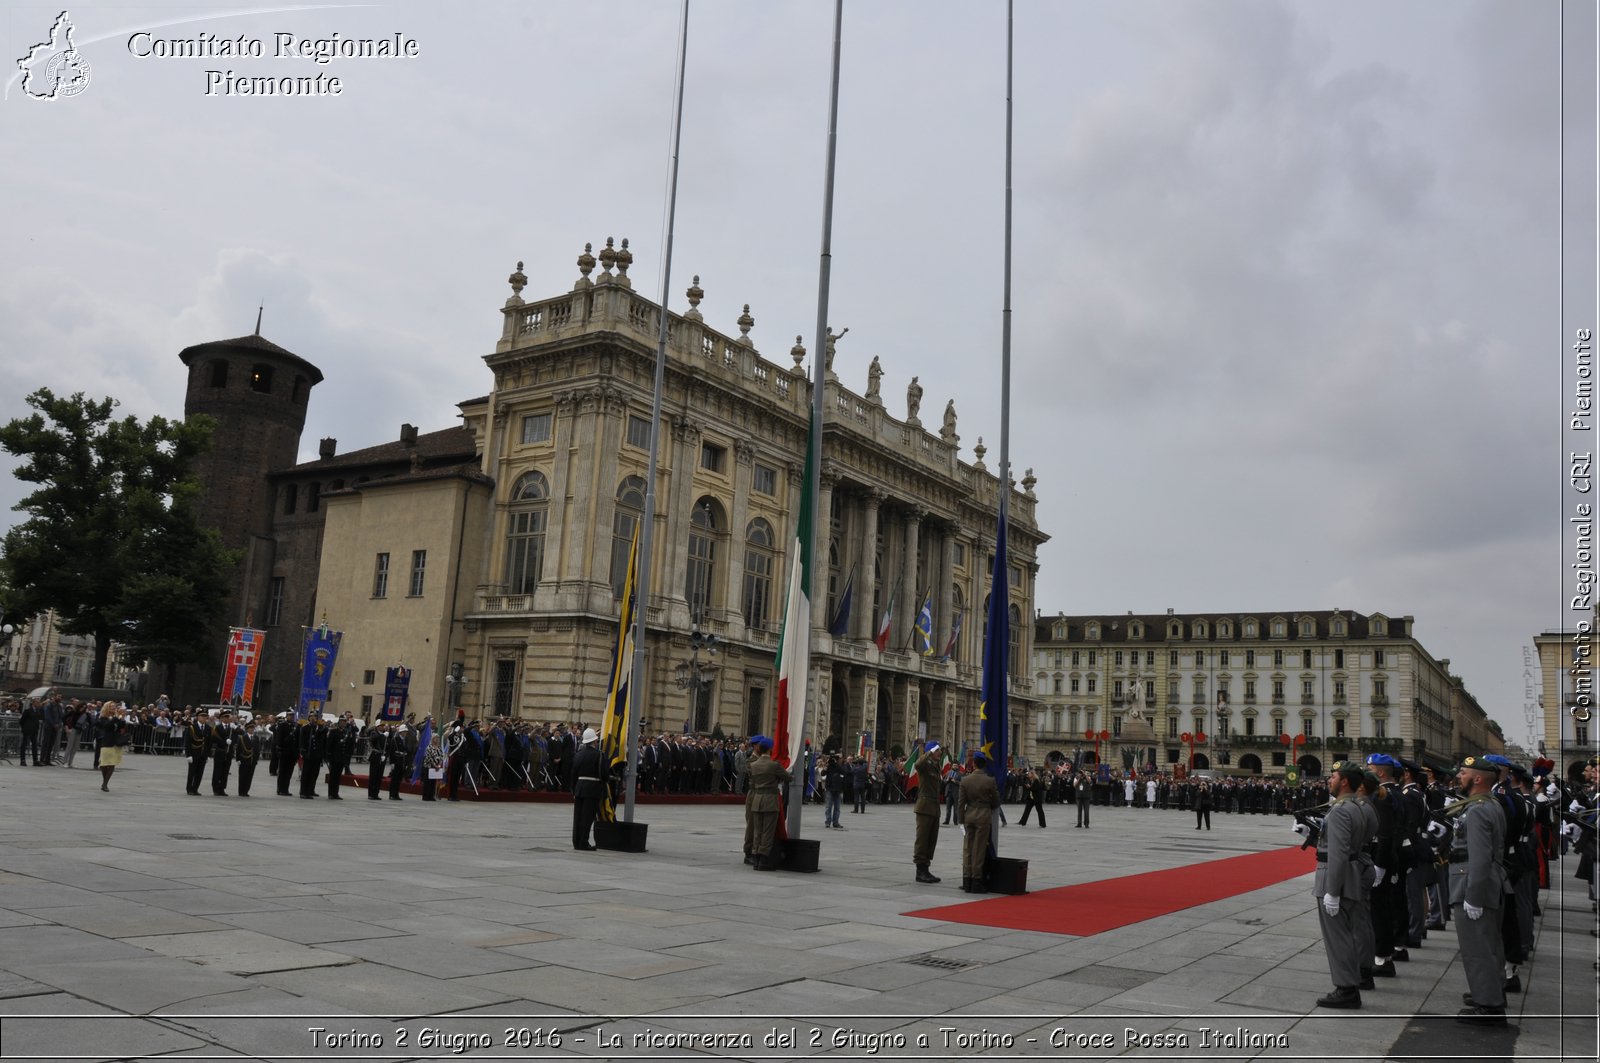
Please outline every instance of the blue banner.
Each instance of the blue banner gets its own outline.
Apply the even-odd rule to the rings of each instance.
[[[377,717],[385,721],[400,721],[404,719],[408,696],[410,672],[402,666],[387,668],[385,691],[383,702]]]
[[[330,695],[332,676],[343,632],[330,631],[325,622],[317,628],[306,630],[302,672],[302,687],[296,711],[297,719],[303,720],[323,712]]]

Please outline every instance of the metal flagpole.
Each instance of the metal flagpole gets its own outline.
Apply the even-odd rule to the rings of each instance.
[[[667,221],[662,263],[659,308],[660,317],[654,378],[646,494],[639,532],[638,557],[635,578],[634,652],[627,697],[626,740],[627,762],[623,822],[633,823],[639,749],[639,725],[646,696],[646,622],[649,610],[652,549],[665,368],[669,335],[668,304],[673,245],[686,64],[689,0],[683,0],[676,77],[673,131],[667,202]]]
[[[820,499],[820,477],[829,296],[831,273],[831,242],[838,115],[843,0],[836,0],[832,49],[832,63],[826,157],[816,328],[814,333],[812,409],[809,444],[818,460],[811,462],[810,498]],[[787,806],[786,830],[790,838],[800,838],[801,798],[804,792],[804,767],[802,763],[790,782]],[[811,527],[799,529],[813,546],[812,558],[826,557],[826,553],[815,551],[818,517],[813,504]],[[805,696],[794,701],[802,713],[810,710],[811,665],[808,660],[803,671],[807,687]]]
[[[1007,7],[1004,222],[1002,336],[1001,427],[999,469],[999,527],[1006,527],[1010,492],[1009,459],[1011,373],[1012,216],[1013,70],[1014,32],[1013,28],[1014,0],[1008,0]],[[991,823],[993,852],[998,856],[1001,824],[998,817]],[[1009,578],[1003,583],[997,580],[990,594],[1009,593]],[[1000,765],[1001,778],[1005,778],[1006,766]],[[1002,677],[1001,682],[1009,682],[1009,677]],[[1003,725],[1010,727],[1009,716]]]

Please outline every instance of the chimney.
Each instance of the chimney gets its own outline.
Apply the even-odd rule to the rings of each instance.
[[[417,430],[416,426],[407,423],[402,425],[400,435],[400,442],[407,447],[415,447],[417,439]]]
[[[319,460],[328,460],[334,457],[336,453],[337,439],[332,437],[322,438],[319,445]]]

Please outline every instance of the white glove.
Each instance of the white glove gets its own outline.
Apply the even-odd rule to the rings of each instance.
[[[1575,799],[1569,804],[1568,811],[1575,814],[1580,813],[1584,811],[1584,807],[1581,801]]]
[[[1382,884],[1386,876],[1386,872],[1384,868],[1380,866],[1374,866],[1373,873],[1372,885],[1375,886]]]
[[[1569,823],[1562,828],[1563,835],[1568,839],[1569,843],[1576,844],[1581,838],[1582,832],[1580,827],[1577,824]]]
[[[1480,907],[1475,906],[1468,902],[1463,902],[1463,908],[1464,912],[1469,919],[1476,920],[1483,916],[1484,909]]]
[[[1429,824],[1426,830],[1427,835],[1434,839],[1442,839],[1449,833],[1450,829],[1449,825],[1443,821],[1433,820]]]
[[[1307,837],[1310,833],[1310,829],[1308,825],[1296,822],[1293,826],[1293,832],[1302,837]]]
[[[1340,912],[1341,901],[1339,897],[1330,893],[1325,893],[1322,900],[1323,907],[1329,916],[1335,916]]]

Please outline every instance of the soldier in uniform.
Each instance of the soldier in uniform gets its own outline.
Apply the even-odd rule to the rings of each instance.
[[[1358,1010],[1361,1006],[1362,958],[1370,953],[1362,944],[1359,926],[1366,918],[1364,895],[1366,874],[1362,851],[1367,839],[1368,820],[1355,796],[1364,772],[1359,764],[1347,763],[1337,765],[1328,785],[1332,802],[1318,836],[1314,893],[1319,903],[1319,920],[1334,990],[1317,1001],[1319,1007]]]
[[[1378,782],[1370,800],[1378,818],[1378,832],[1373,855],[1375,866],[1371,886],[1374,947],[1373,977],[1395,977],[1394,961],[1408,961],[1409,954],[1403,946],[1406,940],[1406,900],[1399,872],[1402,858],[1400,842],[1405,829],[1399,797],[1398,772],[1399,762],[1387,754],[1375,753],[1367,758],[1367,766]]]
[[[781,804],[781,788],[792,781],[792,774],[770,756],[774,744],[770,738],[759,735],[752,739],[752,747],[757,755],[747,768],[745,861],[759,871],[777,870],[778,862],[772,851]]]
[[[303,799],[314,799],[318,796],[315,791],[327,748],[327,733],[326,724],[319,712],[314,712],[308,719],[302,722],[299,729],[299,750],[302,760],[299,796]]]
[[[277,767],[277,795],[282,796],[289,796],[291,781],[299,752],[298,729],[293,713],[287,711],[279,714],[273,729],[272,739]]]
[[[581,744],[573,760],[573,787],[574,803],[572,836],[573,848],[580,851],[594,851],[597,847],[589,838],[599,810],[604,791],[601,758],[598,746],[599,735],[592,727],[583,731]]]
[[[1499,769],[1482,757],[1466,757],[1456,778],[1464,798],[1450,858],[1449,879],[1450,902],[1455,912],[1460,953],[1469,988],[1463,999],[1467,1006],[1458,1013],[1458,1020],[1477,1024],[1498,1025],[1505,1024],[1504,951],[1500,920],[1505,901],[1506,875],[1500,860],[1505,846],[1506,823],[1504,810],[1492,792]]]
[[[389,769],[388,799],[394,801],[403,800],[399,792],[402,778],[408,774],[413,763],[416,747],[416,736],[407,725],[401,724],[391,732],[387,746],[387,757]]]
[[[328,768],[327,797],[331,800],[342,800],[339,793],[343,775],[348,769],[353,752],[357,733],[351,714],[347,712],[329,729],[326,755]]]
[[[207,747],[212,763],[211,785],[213,796],[228,796],[226,788],[233,761],[235,728],[233,710],[223,709],[215,726],[210,729],[207,741]]]
[[[236,795],[242,797],[248,797],[255,769],[259,761],[263,743],[258,723],[249,712],[240,712],[241,724],[235,731],[233,739],[233,753],[237,768]]]
[[[1000,805],[1000,794],[994,778],[987,770],[987,756],[980,751],[973,754],[973,768],[963,776],[959,789],[957,815],[963,830],[963,891],[971,893],[986,893],[985,868],[991,838],[993,813]]]
[[[455,731],[458,739],[455,750],[450,759],[448,774],[448,801],[459,801],[459,788],[463,774],[469,775],[469,785],[476,765],[481,764],[484,753],[483,741],[476,720],[468,727],[458,722]]]
[[[1407,949],[1421,947],[1426,934],[1426,889],[1433,879],[1433,854],[1424,832],[1430,816],[1424,791],[1424,770],[1417,762],[1401,759],[1404,783],[1400,791],[1401,821],[1400,859],[1407,915],[1406,936]]]
[[[930,741],[915,765],[918,786],[914,810],[916,829],[914,846],[915,882],[932,884],[942,880],[931,873],[930,866],[937,843],[939,830],[939,799],[941,758],[937,755],[941,745],[936,741]]]
[[[205,717],[197,713],[190,722],[186,738],[186,751],[189,761],[186,782],[186,792],[190,795],[199,796],[210,747],[210,727]]]
[[[382,787],[389,737],[389,725],[381,722],[371,724],[367,731],[368,753],[367,794],[369,800],[380,800],[380,791]]]

